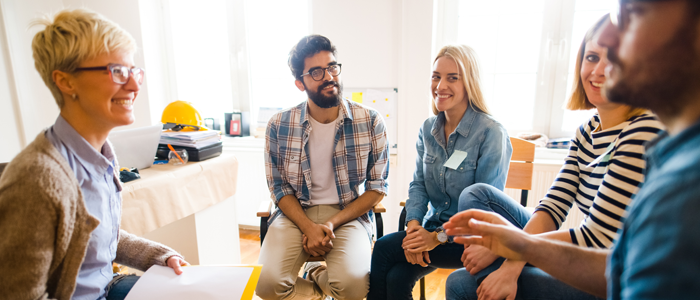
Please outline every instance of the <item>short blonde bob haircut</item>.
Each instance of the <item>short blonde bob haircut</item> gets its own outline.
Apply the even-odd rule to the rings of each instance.
[[[32,42],[32,50],[36,68],[45,83],[51,91],[59,107],[63,108],[64,100],[61,92],[54,82],[52,76],[54,69],[71,74],[84,61],[102,54],[108,54],[113,52],[136,53],[136,43],[131,35],[115,23],[96,13],[85,9],[76,9],[74,10],[64,10],[57,13],[51,21],[51,16],[46,16],[33,22],[32,25],[45,25],[44,29],[35,35]]]
[[[479,66],[478,59],[475,52],[471,47],[464,45],[448,45],[440,49],[434,61],[434,64],[440,57],[446,57],[450,58],[458,65],[460,76],[463,82],[466,92],[468,100],[468,104],[475,110],[486,114],[490,114],[487,107],[482,93]],[[435,115],[439,114],[432,96],[431,101],[432,110]]]
[[[586,94],[581,76],[581,68],[585,54],[586,49],[585,48],[587,43],[592,40],[595,35],[609,17],[609,14],[606,14],[597,21],[586,33],[577,53],[573,84],[572,89],[572,93],[565,105],[565,108],[569,110],[588,110],[596,108],[589,100]],[[627,114],[627,118],[648,112],[647,110],[642,108],[631,107]]]

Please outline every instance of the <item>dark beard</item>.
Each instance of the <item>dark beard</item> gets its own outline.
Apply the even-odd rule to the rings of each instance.
[[[680,114],[687,104],[698,87],[696,82],[700,77],[700,58],[695,55],[692,42],[696,39],[697,31],[694,26],[695,22],[688,21],[684,27],[679,30],[675,37],[644,61],[635,65],[622,65],[616,54],[608,50],[608,60],[617,68],[619,79],[614,86],[607,87],[606,96],[610,101],[649,109],[662,117],[674,117]]]
[[[304,83],[308,97],[319,107],[322,108],[330,108],[338,106],[340,104],[342,97],[342,93],[343,87],[342,83],[334,81],[328,81],[318,87],[317,91],[312,91],[307,88]],[[326,96],[322,93],[322,89],[331,85],[338,87],[338,94],[336,95]]]

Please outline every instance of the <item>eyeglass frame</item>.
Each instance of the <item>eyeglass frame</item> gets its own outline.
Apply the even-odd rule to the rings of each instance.
[[[127,84],[133,74],[135,80],[138,85],[142,84],[145,77],[145,70],[142,68],[133,67],[131,68],[120,64],[116,64],[110,63],[109,65],[103,66],[90,67],[76,68],[75,71],[108,71],[111,79],[114,83],[121,84]],[[116,67],[123,67],[128,69],[129,73],[125,82],[118,82],[113,75],[112,69]],[[140,70],[141,76],[139,80],[136,80],[136,75],[135,70]]]
[[[338,76],[341,74],[342,68],[342,64],[340,63],[336,63],[338,64],[332,64],[325,68],[320,67],[316,67],[309,69],[309,71],[299,76],[301,78],[304,76],[309,75],[315,81],[321,81],[325,78],[325,74],[327,73],[332,76],[330,77]],[[311,74],[313,72],[317,70],[323,70],[323,76],[319,79],[314,78]],[[337,66],[338,68],[338,74],[334,75],[330,73],[329,69]]]
[[[183,124],[177,123],[167,122],[163,124],[163,130],[181,131],[185,128],[191,128],[196,131],[202,130],[200,126]]]

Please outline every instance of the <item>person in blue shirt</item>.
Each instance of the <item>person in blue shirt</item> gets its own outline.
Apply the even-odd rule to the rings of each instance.
[[[144,70],[134,66],[135,41],[131,35],[116,24],[91,11],[78,9],[61,11],[52,19],[46,18],[36,22],[45,27],[34,36],[32,47],[36,69],[53,95],[60,111],[54,125],[45,130],[7,165],[0,179],[0,294],[3,299],[68,299],[87,300],[104,299],[113,300],[124,299],[139,277],[113,274],[112,263],[116,262],[144,271],[154,265],[169,266],[178,275],[187,263],[182,256],[167,246],[138,237],[120,229],[122,184],[119,180],[117,158],[107,136],[113,128],[134,123],[134,103],[144,79]]]
[[[457,212],[459,201],[465,188],[476,183],[490,184],[500,190],[504,189],[512,151],[508,134],[504,127],[489,114],[481,89],[479,69],[475,53],[470,47],[463,45],[444,46],[434,60],[431,86],[432,106],[435,116],[428,118],[420,129],[417,144],[416,169],[409,190],[409,198],[406,203],[406,231],[401,231],[384,236],[376,242],[372,257],[370,276],[370,289],[367,299],[412,299],[411,292],[416,281],[438,268],[458,268],[462,266],[461,256],[464,249],[462,245],[453,243],[445,236],[441,225]]]
[[[580,247],[528,234],[516,228],[499,215],[481,210],[468,210],[455,215],[445,226],[448,235],[457,235],[455,242],[481,245],[510,260],[529,262],[558,279],[586,292],[611,299],[697,299],[700,294],[700,281],[697,274],[700,256],[700,164],[700,67],[700,2],[684,0],[668,1],[622,1],[619,6],[619,12],[612,14],[597,38],[598,44],[607,48],[610,64],[606,70],[605,90],[609,101],[651,109],[668,129],[656,139],[647,144],[645,181],[628,207],[622,227],[610,251]]]

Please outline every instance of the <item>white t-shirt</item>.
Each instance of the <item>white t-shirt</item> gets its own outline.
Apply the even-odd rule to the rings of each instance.
[[[321,123],[315,120],[309,115],[309,119],[311,128],[308,144],[311,174],[310,204],[313,206],[318,205],[334,205],[339,204],[339,200],[333,167],[333,160],[336,130],[336,126],[340,119],[340,113],[339,117],[333,122],[326,124]]]

